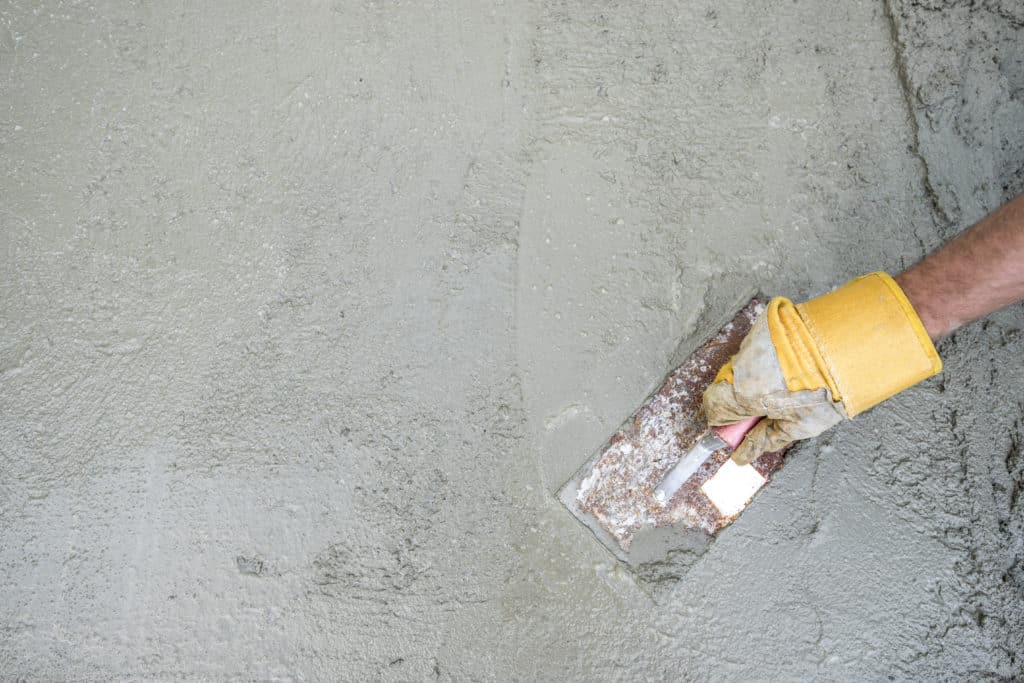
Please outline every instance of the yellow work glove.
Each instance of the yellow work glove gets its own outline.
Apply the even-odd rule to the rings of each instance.
[[[724,425],[755,416],[767,416],[749,432],[732,457],[740,465],[751,462],[764,452],[778,450],[795,440],[812,437],[941,371],[941,362],[922,324],[902,290],[888,274],[878,272],[858,278],[832,292],[798,305],[784,298],[773,298],[742,343],[739,352],[724,366],[704,394],[704,410],[711,425]]]

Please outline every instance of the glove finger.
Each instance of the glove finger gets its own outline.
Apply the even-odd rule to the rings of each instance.
[[[735,423],[744,419],[764,414],[753,410],[738,399],[733,385],[727,382],[716,382],[709,386],[703,394],[703,408],[708,423],[713,426],[718,426]]]
[[[731,457],[738,465],[747,465],[754,461],[763,453],[781,450],[795,440],[789,433],[789,429],[792,425],[785,420],[764,419],[752,428],[741,443],[734,451]]]

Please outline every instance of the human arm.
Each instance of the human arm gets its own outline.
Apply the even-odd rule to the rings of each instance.
[[[914,308],[932,339],[937,340],[961,326],[1024,298],[1024,195],[1020,195],[986,217],[974,226],[895,278]]]
[[[798,305],[780,296],[772,300],[741,345],[740,351],[720,372],[704,395],[704,408],[710,424],[721,425],[756,416],[765,416],[732,455],[738,463],[745,464],[767,451],[778,450],[793,441],[814,436],[845,419],[850,418],[941,370],[941,362],[931,342],[968,322],[1024,297],[1024,197],[1018,197],[895,279],[881,272],[855,279],[832,292]]]

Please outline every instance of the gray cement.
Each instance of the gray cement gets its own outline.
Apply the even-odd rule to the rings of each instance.
[[[944,342],[945,373],[797,450],[771,486],[654,610],[638,586],[555,500],[552,493],[677,362],[754,290],[805,298],[870,269],[899,270],[1024,185],[1024,21],[1018,1],[954,2],[905,0],[595,3],[222,2],[213,4],[9,1],[0,5],[0,557],[0,671],[5,679],[516,680],[969,680],[1020,677],[1024,663],[1024,510],[1024,310],[1017,305]]]

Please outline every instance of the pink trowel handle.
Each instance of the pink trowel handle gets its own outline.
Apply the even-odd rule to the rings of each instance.
[[[763,417],[759,416],[746,419],[739,422],[723,426],[712,428],[715,433],[733,449],[734,449],[742,442],[746,435]]]

